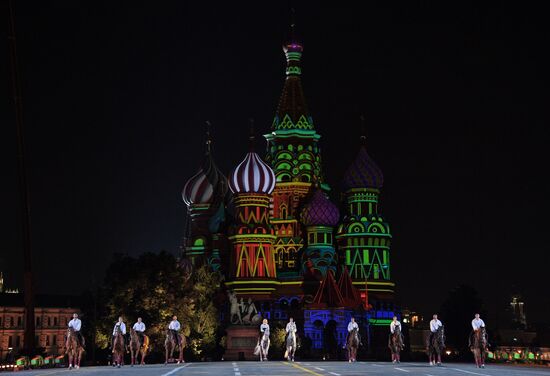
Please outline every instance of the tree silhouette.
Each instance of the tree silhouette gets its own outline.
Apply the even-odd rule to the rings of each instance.
[[[479,297],[477,291],[472,287],[465,285],[461,285],[450,291],[448,296],[442,305],[440,310],[439,317],[445,327],[446,342],[447,346],[458,350],[462,356],[469,354],[468,345],[468,337],[472,329],[471,322],[474,317],[475,313],[479,313],[483,316],[483,302]]]

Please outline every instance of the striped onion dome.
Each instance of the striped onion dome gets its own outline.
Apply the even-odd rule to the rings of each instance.
[[[335,226],[338,222],[340,217],[338,208],[332,203],[324,192],[319,187],[315,192],[305,206],[301,213],[302,223],[307,226]]]
[[[375,188],[379,189],[382,188],[384,179],[382,172],[375,162],[370,157],[367,152],[366,148],[363,144],[360,149],[355,161],[351,164],[344,176],[343,184],[346,189],[359,188]]]
[[[229,187],[233,193],[256,193],[271,194],[274,189],[276,180],[273,170],[254,152],[252,151],[247,154],[245,158],[235,169],[230,176],[229,181]]]
[[[183,201],[188,205],[199,204],[207,204],[212,202],[216,195],[224,196],[227,191],[227,179],[216,166],[213,160],[211,153],[207,153],[206,157],[198,173],[193,176],[188,180],[183,189],[182,194]]]

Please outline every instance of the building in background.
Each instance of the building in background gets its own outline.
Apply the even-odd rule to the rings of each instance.
[[[329,185],[323,171],[320,135],[316,130],[307,106],[301,80],[303,45],[293,37],[283,48],[287,62],[286,77],[270,131],[264,135],[267,142],[267,153],[263,159],[252,147],[227,179],[214,163],[211,137],[207,134],[206,157],[198,173],[189,179],[183,189],[183,199],[187,206],[188,220],[182,247],[184,260],[196,267],[206,264],[223,273],[231,302],[224,315],[228,333],[226,358],[249,358],[256,340],[254,332],[243,329],[242,324],[256,325],[259,317],[268,318],[273,326],[281,325],[292,316],[298,324],[304,347],[310,346],[313,352],[333,353],[345,343],[348,323],[352,315],[360,325],[364,337],[381,337],[377,342],[386,354],[388,326],[393,316],[400,314],[394,303],[394,283],[391,271],[391,232],[380,207],[380,196],[384,181],[382,171],[368,154],[366,138],[363,134],[357,144],[357,156],[341,178],[341,203],[332,202],[330,196],[339,197]],[[250,312],[260,312],[255,319]],[[352,127],[341,131],[351,131]]]
[[[63,351],[65,337],[68,323],[72,318],[73,313],[80,313],[77,299],[69,296],[49,295],[37,295],[35,311],[36,345],[44,349],[44,352],[50,355],[56,355]],[[0,359],[4,360],[10,349],[16,354],[24,345],[24,315],[25,311],[23,298],[23,294],[17,293],[0,293]],[[83,330],[85,330],[85,321],[83,324]]]

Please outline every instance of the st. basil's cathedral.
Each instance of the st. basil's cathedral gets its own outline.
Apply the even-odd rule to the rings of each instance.
[[[389,322],[396,312],[390,260],[391,232],[380,211],[379,199],[383,185],[383,173],[368,154],[364,135],[360,140],[356,158],[346,170],[342,183],[342,201],[339,205],[331,201],[326,193],[331,190],[323,173],[320,140],[307,106],[301,82],[303,45],[295,40],[283,46],[287,62],[285,82],[270,132],[264,135],[267,145],[267,154],[261,157],[255,150],[259,143],[251,134],[248,153],[243,145],[244,158],[227,177],[217,167],[214,161],[209,134],[207,138],[205,159],[197,174],[191,177],[185,185],[182,194],[188,213],[182,256],[196,266],[208,264],[212,270],[222,272],[226,290],[243,305],[247,302],[260,317],[269,319],[271,326],[278,322],[286,323],[291,316],[297,321],[300,337],[308,339],[312,351],[322,352],[345,343],[348,323],[352,315],[359,324],[364,344],[386,347]],[[222,312],[227,331],[226,359],[248,358],[256,342],[257,324],[242,318],[248,311],[236,312],[228,306]]]

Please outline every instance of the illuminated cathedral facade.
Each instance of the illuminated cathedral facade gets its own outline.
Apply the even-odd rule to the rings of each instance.
[[[339,345],[345,341],[348,323],[353,315],[371,339],[382,326],[385,339],[391,318],[397,313],[394,304],[394,284],[391,273],[391,231],[381,212],[379,200],[383,183],[383,173],[368,154],[365,136],[357,144],[357,156],[343,176],[341,202],[332,202],[327,194],[332,191],[323,173],[320,136],[316,131],[312,117],[308,111],[301,81],[302,44],[294,40],[283,46],[287,64],[284,85],[270,131],[264,137],[267,143],[267,154],[260,156],[253,145],[261,143],[252,136],[248,152],[243,144],[244,158],[227,177],[216,166],[212,153],[210,136],[208,134],[205,158],[198,172],[187,181],[182,194],[189,213],[182,255],[196,265],[208,264],[212,270],[223,273],[225,288],[235,293],[239,299],[254,301],[259,313],[272,322],[286,322],[291,315],[298,323],[300,335],[309,338],[312,351]]]

